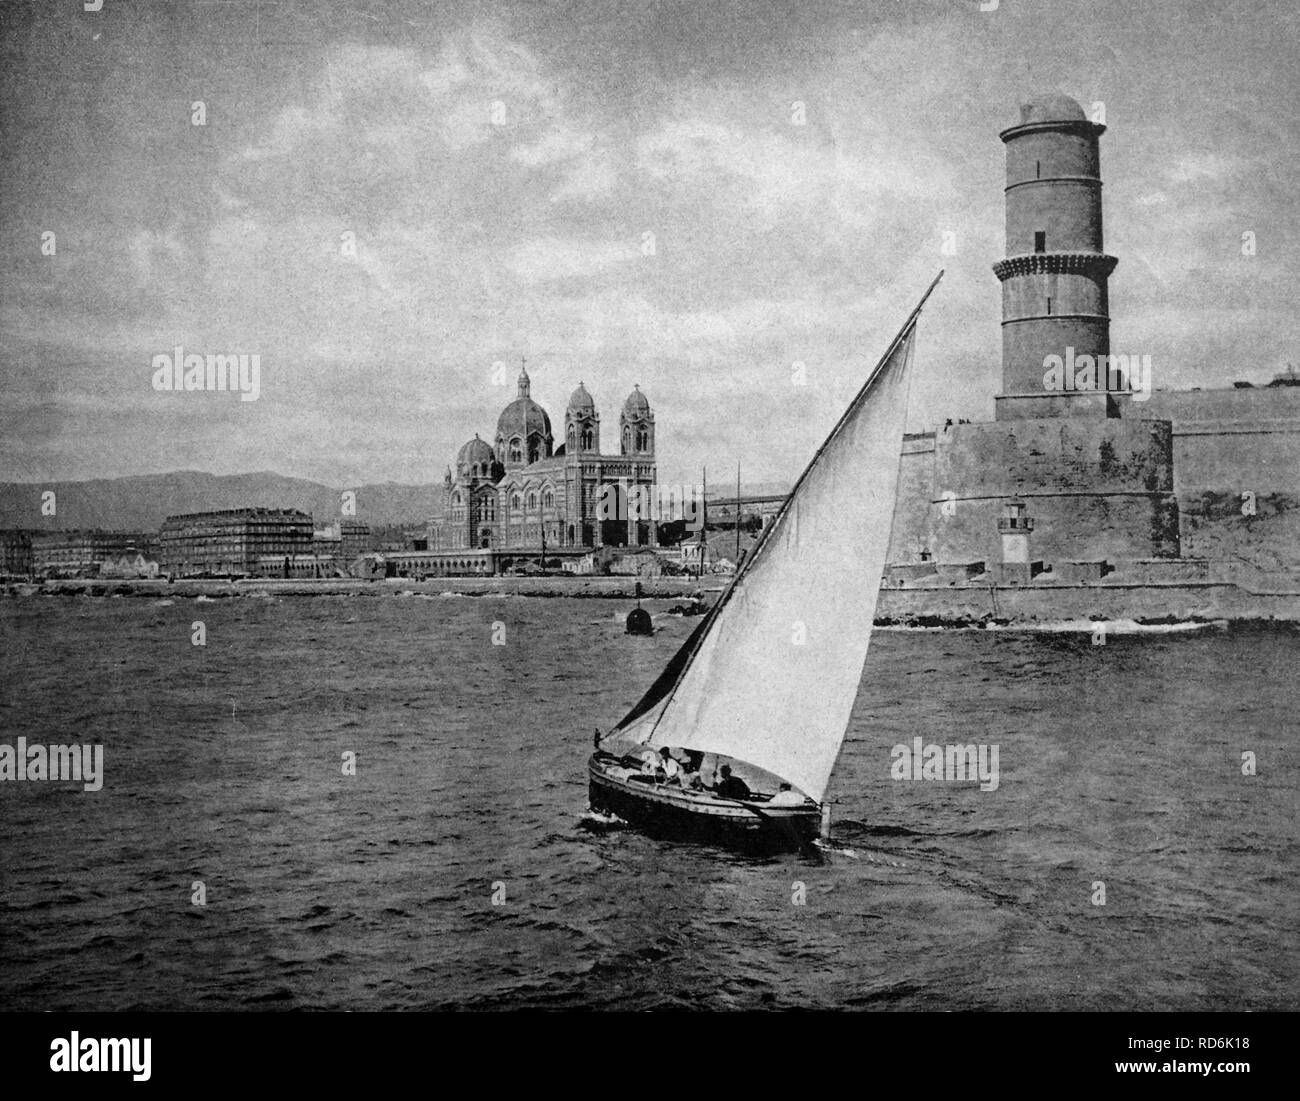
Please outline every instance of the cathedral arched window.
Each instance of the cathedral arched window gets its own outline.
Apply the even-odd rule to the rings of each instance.
[[[537,495],[535,492],[528,495],[528,507],[529,511],[535,511],[537,507]]]
[[[585,450],[590,450],[593,446],[593,432],[589,429],[585,429],[582,434],[582,440],[581,447]]]
[[[455,492],[452,496],[451,503],[454,505],[458,505],[462,503],[462,498],[460,492]]]
[[[511,439],[509,446],[509,461],[513,463],[518,463],[522,461],[522,442],[517,436]]]
[[[623,452],[625,454],[631,450],[632,442],[632,435],[630,427],[624,426],[622,434]]]
[[[521,503],[521,499],[519,493],[515,493],[511,496],[510,503],[512,510],[519,510]]]
[[[530,464],[538,461],[541,457],[541,444],[540,437],[535,435],[528,438],[528,461]]]
[[[648,450],[648,439],[649,441],[648,431],[644,428],[639,428],[637,434],[637,450],[642,451]]]
[[[543,499],[543,504],[545,508],[550,509],[554,507],[554,494],[549,488],[544,492]]]
[[[576,434],[574,428],[570,425],[567,435],[567,450],[571,452],[575,449],[576,443]]]

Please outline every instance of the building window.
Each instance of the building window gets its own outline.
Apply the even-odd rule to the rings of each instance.
[[[537,497],[536,493],[530,493],[528,497],[528,507],[529,511],[535,511],[537,507]]]
[[[1034,249],[1036,253],[1044,253],[1046,250],[1046,231],[1036,231],[1034,235]]]
[[[1041,178],[1041,161],[1036,161],[1036,179]]]
[[[593,433],[589,428],[583,431],[581,439],[582,439],[581,446],[583,450],[591,450],[593,446]]]
[[[513,463],[518,463],[522,461],[522,447],[521,440],[517,437],[511,439],[509,446],[509,461]]]
[[[510,502],[512,510],[518,510],[520,507],[521,499],[519,494],[516,493],[511,496]]]
[[[550,509],[554,507],[554,496],[551,490],[547,489],[543,496],[543,504],[545,508]]]
[[[1051,296],[1047,296],[1047,314],[1050,315],[1052,314],[1052,300]]]

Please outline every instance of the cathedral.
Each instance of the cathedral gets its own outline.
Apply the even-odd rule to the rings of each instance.
[[[530,379],[525,369],[520,371],[517,396],[501,411],[491,443],[477,435],[462,446],[444,479],[443,516],[430,527],[430,552],[519,552],[525,555],[567,556],[587,553],[603,546],[656,546],[656,533],[651,519],[628,515],[627,491],[634,486],[654,487],[656,482],[654,413],[638,386],[625,400],[618,418],[618,454],[602,454],[600,418],[593,399],[580,381],[565,410],[563,436],[557,448],[548,414],[530,395]]]

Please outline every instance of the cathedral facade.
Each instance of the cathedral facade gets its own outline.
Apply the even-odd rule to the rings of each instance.
[[[656,544],[655,524],[626,507],[629,489],[656,486],[654,413],[638,386],[626,399],[619,414],[616,453],[601,454],[601,420],[592,397],[581,382],[568,401],[558,446],[547,411],[531,398],[529,375],[521,369],[516,397],[502,410],[490,442],[477,435],[462,446],[444,478],[442,518],[430,525],[430,552],[514,552],[523,556],[562,556],[585,553],[603,546],[644,546]]]

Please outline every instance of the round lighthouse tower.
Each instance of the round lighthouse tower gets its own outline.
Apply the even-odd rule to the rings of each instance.
[[[1007,157],[1006,214],[1006,258],[993,266],[1003,290],[1003,393],[996,398],[997,420],[1081,415],[1118,416],[1118,407],[1107,393],[1106,357],[1109,352],[1108,278],[1118,260],[1104,253],[1098,140],[1105,127],[1089,120],[1076,100],[1061,94],[1048,94],[1021,106],[1021,122],[1001,133]],[[1062,357],[1060,380],[1046,381],[1048,356]],[[1095,367],[1091,376],[1085,370],[1090,358]]]

